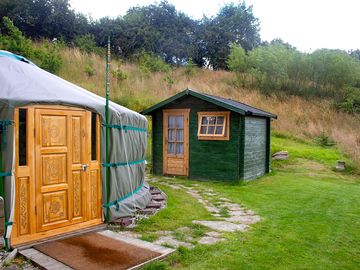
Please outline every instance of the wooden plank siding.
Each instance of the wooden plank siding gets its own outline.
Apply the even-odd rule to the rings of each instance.
[[[267,145],[268,140],[267,137],[267,123],[266,118],[253,117],[245,116],[245,134],[244,165],[244,172],[243,179],[247,180],[256,178],[264,175],[267,170],[267,154],[268,156]]]
[[[152,162],[152,171],[154,174],[161,175],[163,171],[163,159],[162,155],[163,151],[162,147],[163,141],[163,116],[162,109],[183,109],[190,108],[189,125],[189,177],[195,179],[211,179],[218,180],[239,181],[241,172],[240,167],[240,160],[243,155],[240,148],[241,142],[241,137],[240,120],[242,116],[237,113],[231,112],[230,117],[230,141],[198,140],[197,134],[198,128],[198,112],[205,111],[224,111],[224,108],[191,96],[185,96],[168,104],[152,113],[152,121],[153,125],[152,136],[152,145],[153,149]]]

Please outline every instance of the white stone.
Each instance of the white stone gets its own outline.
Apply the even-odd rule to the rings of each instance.
[[[246,212],[242,210],[237,210],[239,211],[230,211],[228,212],[230,216],[243,216],[248,214]]]
[[[195,224],[199,224],[210,228],[214,230],[226,232],[245,231],[248,227],[247,225],[243,224],[235,224],[230,222],[224,221],[215,221],[197,220],[193,220],[195,221],[191,221]]]
[[[205,236],[201,238],[198,242],[200,244],[208,245],[217,243],[218,242],[226,240],[222,238],[218,238],[207,236]]]
[[[227,218],[225,218],[226,221],[231,222],[239,223],[244,224],[252,224],[256,223],[260,221],[260,217],[255,215],[251,215],[253,216],[235,216]]]
[[[219,201],[228,202],[232,202],[228,199],[226,198],[221,197],[223,198],[219,198]]]
[[[219,213],[219,209],[215,207],[207,205],[205,205],[205,207],[207,210],[208,211],[212,213]]]
[[[204,235],[211,237],[219,238],[222,237],[222,234],[218,232],[214,231],[209,231],[211,232],[208,232]]]
[[[177,240],[170,236],[162,236],[153,243],[160,245],[168,245],[172,246],[176,248],[180,246],[189,247],[187,248],[192,248],[194,246],[193,244],[184,242]]]

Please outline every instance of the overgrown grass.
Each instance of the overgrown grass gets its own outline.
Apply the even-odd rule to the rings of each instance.
[[[145,76],[138,65],[123,62],[112,58],[111,70],[115,71],[121,66],[121,72],[126,73],[126,78],[120,80],[111,72],[111,100],[136,111],[140,111],[188,87],[192,89],[241,101],[274,113],[278,115],[278,119],[271,123],[276,132],[308,140],[312,140],[322,134],[336,142],[341,149],[351,156],[355,163],[360,167],[360,119],[356,116],[338,112],[330,101],[317,99],[307,100],[299,97],[287,96],[282,97],[274,96],[266,96],[253,89],[247,89],[239,85],[229,84],[229,81],[233,81],[237,78],[233,72],[202,70],[195,68],[196,72],[190,77],[186,75],[185,68],[177,68],[167,72],[153,72]],[[60,50],[63,63],[59,72],[60,76],[99,95],[104,96],[105,70],[105,59],[97,54],[89,53],[83,53],[77,49],[64,48]],[[90,61],[92,65],[92,76],[87,76],[86,67]]]
[[[220,182],[201,182],[177,178],[171,181],[190,184],[197,183],[202,188],[210,188],[237,203],[242,204],[255,211],[261,216],[262,220],[245,233],[236,233],[227,235],[227,240],[211,246],[198,245],[193,249],[182,248],[165,261],[167,268],[176,269],[357,269],[360,264],[360,205],[358,201],[360,190],[360,177],[332,171],[334,161],[344,158],[336,148],[325,148],[309,143],[276,137],[272,139],[274,149],[287,149],[290,153],[290,159],[286,161],[273,163],[273,172],[269,175],[240,185]],[[191,199],[188,195],[176,190],[167,190],[169,197],[172,201],[181,200],[187,201]],[[182,218],[178,212],[173,212],[175,208],[169,208],[167,214],[174,219]],[[195,205],[187,210],[188,216],[193,216],[193,209],[197,212]],[[156,216],[151,219],[159,221]],[[153,226],[148,226],[151,231]]]

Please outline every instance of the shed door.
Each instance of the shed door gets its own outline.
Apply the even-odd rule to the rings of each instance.
[[[184,110],[163,110],[163,121],[164,125],[163,132],[164,132],[163,137],[163,173],[167,175],[177,175],[188,176],[189,170],[189,161],[188,157],[189,147],[189,110],[188,109]]]

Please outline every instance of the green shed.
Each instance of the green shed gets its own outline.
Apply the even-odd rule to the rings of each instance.
[[[193,179],[211,179],[233,181],[254,179],[270,171],[270,129],[271,119],[277,119],[276,115],[270,113],[233,100],[215,96],[187,89],[141,112],[152,117],[152,173],[158,175],[172,175],[187,176]]]

